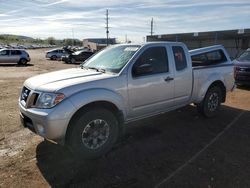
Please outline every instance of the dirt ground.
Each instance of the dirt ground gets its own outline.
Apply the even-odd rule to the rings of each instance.
[[[108,187],[209,187],[250,187],[250,88],[237,88],[233,93],[229,93],[226,101],[217,117],[206,119],[197,114],[195,107],[191,105],[176,111],[130,124],[127,128],[125,134],[111,151],[103,157],[94,161],[78,161],[61,146],[46,141],[20,126],[18,107],[18,98],[23,81],[31,76],[55,70],[63,69],[78,66],[65,64],[59,61],[46,60],[44,50],[28,50],[32,60],[28,66],[6,65],[0,65],[0,168],[0,187]]]

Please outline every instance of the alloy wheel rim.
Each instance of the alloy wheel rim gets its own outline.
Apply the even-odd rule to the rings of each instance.
[[[214,111],[217,109],[219,102],[219,97],[217,93],[212,93],[209,98],[208,103],[208,109],[213,112]]]
[[[86,125],[82,133],[82,143],[89,149],[95,150],[99,148],[104,145],[107,141],[109,137],[110,131],[110,127],[108,123],[104,120],[100,119],[97,119],[93,120]]]

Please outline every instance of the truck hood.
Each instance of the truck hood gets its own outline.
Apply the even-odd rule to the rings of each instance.
[[[26,80],[24,84],[27,87],[33,90],[39,91],[54,92],[66,87],[71,86],[77,84],[81,84],[87,82],[104,79],[107,78],[114,76],[115,75],[104,73],[98,72],[94,70],[87,70],[79,68],[72,68],[70,69],[69,69],[58,71],[43,74],[32,77]]]

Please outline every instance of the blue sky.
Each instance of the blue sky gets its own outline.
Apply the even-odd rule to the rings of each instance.
[[[150,21],[153,16],[155,23],[154,34],[164,34],[188,32],[194,32],[218,30],[250,28],[250,0],[211,0],[207,1],[197,0],[126,0],[56,0],[0,0],[0,33],[25,35],[37,38],[45,38],[51,36],[61,39],[64,38],[72,38],[72,29],[75,37],[81,39],[91,37],[105,37],[105,11],[109,8],[110,16],[110,37],[114,37],[124,41],[125,35],[132,41],[142,41],[145,36],[149,34],[150,30]]]

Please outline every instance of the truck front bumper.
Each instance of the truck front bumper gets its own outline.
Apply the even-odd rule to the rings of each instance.
[[[28,128],[33,132],[48,140],[51,140],[55,142],[63,145],[65,140],[65,137],[68,125],[70,120],[71,114],[68,110],[74,108],[72,104],[68,102],[67,103],[65,108],[65,102],[63,101],[64,105],[59,104],[53,108],[49,109],[25,108],[19,101],[20,116],[21,122],[24,127]]]

